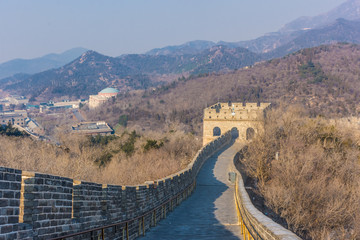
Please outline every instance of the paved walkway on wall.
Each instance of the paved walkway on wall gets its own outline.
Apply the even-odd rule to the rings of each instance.
[[[208,240],[223,239],[242,239],[238,223],[234,199],[234,187],[228,180],[228,176],[229,168],[234,156],[241,146],[235,142],[233,145],[220,151],[207,160],[200,171],[197,180],[197,186],[195,192],[186,200],[172,212],[155,227],[146,232],[146,236],[139,239],[163,240],[180,239],[204,239]]]

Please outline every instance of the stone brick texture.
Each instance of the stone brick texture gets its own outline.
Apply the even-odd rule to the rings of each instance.
[[[126,186],[104,185],[95,183],[74,181],[73,179],[45,174],[36,173],[31,177],[24,177],[21,170],[12,169],[0,167],[0,240],[19,239],[49,239],[58,238],[69,234],[81,232],[114,224],[128,221],[127,232],[125,223],[110,227],[104,230],[105,239],[127,239],[127,233],[132,240],[143,234],[143,227],[146,230],[155,225],[183,200],[189,195],[195,186],[194,183],[197,175],[203,163],[213,154],[231,141],[231,134],[229,132],[203,147],[196,155],[188,167],[179,172],[162,179],[155,180],[142,185],[132,186]],[[69,239],[89,239],[92,235],[95,240],[102,234],[101,229]],[[23,215],[20,219],[20,211],[21,201],[23,201]],[[23,179],[23,198],[21,192],[21,185]]]

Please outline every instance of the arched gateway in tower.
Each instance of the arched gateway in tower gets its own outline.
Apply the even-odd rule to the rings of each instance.
[[[245,103],[247,104],[239,103],[218,103],[205,109],[204,108],[203,131],[203,145],[205,145],[218,137],[222,134],[230,130],[232,135],[237,138],[236,142],[237,141],[245,142],[250,140],[259,132],[263,130],[263,119],[264,111],[271,103]]]

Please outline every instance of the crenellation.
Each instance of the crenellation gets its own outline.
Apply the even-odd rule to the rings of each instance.
[[[245,142],[251,139],[253,135],[263,130],[262,124],[264,111],[271,103],[245,103],[247,104],[239,103],[218,103],[205,109],[204,108],[203,131],[203,146],[212,141],[220,136],[225,132],[229,131],[233,131],[233,133],[238,135],[237,141]]]

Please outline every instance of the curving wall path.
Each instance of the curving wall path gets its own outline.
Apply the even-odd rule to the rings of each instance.
[[[297,236],[266,217],[253,206],[244,187],[240,173],[236,169],[234,163],[234,157],[242,145],[238,143],[231,144],[231,133],[227,133],[202,148],[197,154],[187,168],[177,173],[144,185],[127,186],[104,185],[93,183],[83,182],[61,177],[6,168],[0,168],[0,240],[17,239],[134,239],[145,234],[144,239],[231,239],[299,240]],[[228,172],[236,172],[235,186],[228,181]],[[193,192],[196,185],[196,190],[190,199],[178,205]]]

